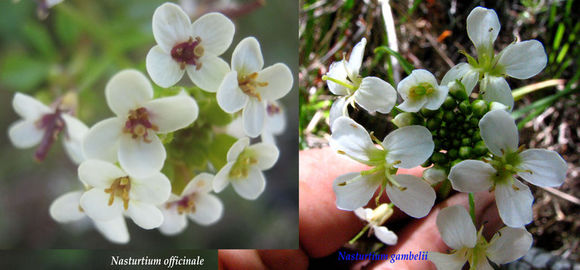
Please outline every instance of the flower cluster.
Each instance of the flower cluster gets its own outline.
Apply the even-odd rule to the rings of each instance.
[[[483,226],[476,232],[475,215],[471,217],[462,206],[453,206],[443,209],[437,217],[437,225],[444,241],[454,251],[449,255],[431,252],[429,258],[440,269],[461,269],[467,260],[473,268],[491,270],[487,258],[498,264],[510,262],[524,255],[531,246],[532,237],[523,226],[531,222],[533,198],[529,188],[514,176],[519,177],[534,185],[556,187],[564,183],[567,165],[557,152],[541,149],[525,149],[518,147],[519,139],[516,123],[509,113],[513,107],[514,100],[505,76],[521,79],[527,79],[537,74],[545,67],[547,60],[542,44],[535,40],[513,43],[496,55],[493,49],[493,43],[499,33],[500,25],[495,11],[477,6],[467,17],[467,29],[469,37],[477,49],[478,60],[466,54],[469,63],[461,63],[449,70],[440,84],[428,70],[416,69],[394,87],[376,77],[362,77],[359,72],[366,43],[366,38],[355,45],[349,59],[332,63],[327,74],[323,77],[332,93],[341,96],[332,106],[329,114],[331,129],[330,146],[338,153],[370,167],[367,171],[349,173],[337,177],[333,184],[337,207],[343,210],[354,211],[357,216],[369,223],[351,242],[355,241],[370,228],[379,240],[390,245],[396,244],[397,236],[382,225],[390,217],[395,206],[410,216],[420,219],[429,213],[437,196],[433,187],[438,188],[438,195],[447,197],[451,188],[468,193],[483,191],[494,192],[501,219],[507,225],[488,242],[482,235]],[[396,113],[392,122],[398,127],[381,141],[348,116],[348,105],[356,109],[357,105],[371,113]],[[412,168],[420,165],[426,168],[422,178],[410,175],[396,174],[399,168]],[[384,190],[392,204],[379,203]],[[363,208],[374,196],[376,208]],[[396,105],[397,93],[402,97],[402,103]],[[473,91],[479,82],[479,94]]]
[[[146,56],[146,69],[156,88],[141,71],[130,69],[120,71],[111,78],[105,88],[106,103],[114,115],[95,124],[90,129],[74,116],[76,105],[75,95],[67,95],[49,107],[29,96],[19,93],[14,96],[13,107],[23,119],[13,124],[9,130],[9,136],[15,147],[26,148],[39,145],[35,155],[36,159],[43,160],[60,133],[64,134],[62,141],[68,154],[78,166],[78,176],[83,190],[66,193],[55,200],[50,207],[50,214],[57,222],[72,222],[88,216],[104,236],[114,243],[127,243],[130,239],[125,220],[126,216],[140,227],[147,230],[157,228],[164,234],[175,235],[186,229],[188,218],[203,226],[215,224],[223,215],[224,207],[220,199],[211,192],[220,193],[230,182],[242,199],[255,200],[265,191],[266,181],[262,171],[272,168],[278,160],[279,151],[274,142],[274,136],[284,131],[285,123],[282,107],[277,101],[288,93],[293,85],[293,76],[286,64],[278,63],[265,68],[259,41],[253,37],[244,38],[233,51],[231,66],[220,57],[231,45],[235,30],[233,22],[222,14],[216,12],[205,14],[193,22],[177,4],[165,3],[155,10],[152,21],[153,36],[157,43]],[[225,156],[215,154],[201,158],[201,165],[188,160],[189,150],[200,137],[207,137],[219,147],[231,147]],[[212,134],[213,126],[226,126],[239,111],[243,132],[237,142],[229,134]],[[199,97],[214,103],[227,114],[229,120],[205,120],[215,113],[200,105]],[[186,73],[196,87],[174,87]],[[261,142],[251,144],[250,138],[261,136]]]

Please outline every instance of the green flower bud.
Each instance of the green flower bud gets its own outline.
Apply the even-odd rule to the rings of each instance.
[[[449,110],[453,109],[457,105],[455,99],[453,97],[449,96],[448,95],[442,105],[443,108]]]
[[[486,154],[488,150],[487,147],[483,141],[478,141],[475,145],[473,150],[474,150],[475,155],[480,156],[482,156]]]
[[[399,128],[407,126],[421,124],[421,120],[419,118],[415,113],[404,112],[396,115],[392,121]]]
[[[487,113],[488,111],[488,105],[486,101],[482,100],[475,100],[472,104],[472,106],[473,114],[477,116],[477,117],[481,117]]]
[[[472,141],[471,140],[470,138],[464,137],[466,138],[462,138],[461,143],[461,145],[466,146],[470,146]]]
[[[475,117],[472,116],[469,120],[469,121],[471,125],[471,126],[476,127],[478,127],[479,121],[479,119]]]
[[[443,116],[444,121],[448,122],[452,122],[455,118],[455,114],[451,111],[446,111],[444,114],[444,118]]]
[[[438,129],[441,125],[441,119],[435,118],[429,118],[426,123],[426,127],[430,130],[434,130]]]
[[[468,98],[465,88],[461,82],[457,80],[458,81],[453,82],[449,84],[449,94],[456,98],[458,100],[467,100]]]
[[[453,160],[457,158],[458,156],[458,150],[456,149],[452,149],[448,151],[447,154],[449,160]]]
[[[472,109],[470,104],[469,100],[463,100],[459,105],[459,107],[460,111],[467,115],[469,115],[470,114]]]
[[[425,117],[430,117],[436,114],[437,111],[431,110],[424,108],[423,107],[420,111],[421,115],[423,115]]]
[[[470,157],[471,153],[471,147],[467,146],[461,146],[459,150],[459,157],[463,159],[468,159]]]
[[[443,164],[447,162],[447,158],[446,157],[443,153],[439,152],[434,152],[431,158],[431,160],[436,164]]]
[[[457,139],[454,139],[452,142],[453,147],[459,147],[461,145],[461,141]]]

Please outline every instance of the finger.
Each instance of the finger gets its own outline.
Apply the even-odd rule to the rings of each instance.
[[[305,253],[301,250],[257,250],[263,263],[268,269],[277,270],[290,269],[294,269],[299,270],[308,268],[308,258]]]
[[[255,250],[218,250],[218,264],[220,270],[232,270],[236,269],[245,270],[265,270],[267,269],[260,258],[259,253]]]
[[[422,251],[435,251],[445,253],[449,249],[442,239],[436,225],[436,219],[438,214],[443,208],[454,205],[461,205],[469,210],[468,199],[468,195],[464,193],[456,194],[437,205],[426,218],[415,220],[398,233],[399,239],[397,245],[389,248],[384,252],[390,256],[393,254],[409,254],[409,252],[416,254]],[[493,197],[488,191],[475,193],[475,212],[478,225],[478,229],[482,223],[486,223],[484,231],[492,234],[501,224],[497,213],[497,209]],[[375,262],[376,269],[435,269],[435,265],[426,260],[402,260],[400,261],[385,261]]]
[[[328,255],[335,251],[360,231],[365,224],[355,216],[352,211],[344,211],[336,208],[336,198],[332,188],[332,183],[336,177],[345,173],[366,170],[370,168],[337,154],[329,148],[313,149],[300,152],[299,161],[299,195],[299,216],[300,244],[307,254],[313,257],[320,257]],[[401,173],[421,175],[421,170],[417,169],[411,170],[400,169]],[[392,218],[396,220],[404,216],[397,208]],[[381,201],[387,201],[384,193]],[[374,206],[374,202],[368,203]]]

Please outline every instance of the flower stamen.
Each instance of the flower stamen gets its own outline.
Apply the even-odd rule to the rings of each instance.
[[[159,131],[158,127],[150,122],[148,110],[142,107],[135,110],[130,110],[129,113],[128,118],[122,131],[131,135],[133,139],[143,138],[143,142],[150,143],[151,141],[148,137],[148,130]]]
[[[105,189],[105,193],[110,193],[108,204],[110,206],[113,204],[115,197],[120,197],[123,201],[123,205],[125,210],[129,209],[128,208],[129,199],[129,192],[131,188],[131,179],[127,176],[126,176],[115,179],[109,188]]]
[[[256,91],[257,87],[264,87],[268,86],[268,82],[260,82],[256,81],[258,74],[259,73],[255,72],[248,75],[243,75],[238,77],[238,84],[240,88],[246,95],[257,98],[259,102],[261,100],[260,92]]]
[[[197,70],[201,69],[202,63],[198,61],[204,54],[204,49],[201,45],[201,38],[198,36],[194,38],[190,37],[188,41],[178,44],[173,47],[171,51],[171,56],[175,61],[179,63],[182,70],[186,68],[187,65],[195,65]]]

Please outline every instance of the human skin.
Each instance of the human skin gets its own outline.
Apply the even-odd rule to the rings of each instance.
[[[307,269],[309,258],[318,258],[330,255],[341,247],[364,227],[365,223],[357,218],[352,211],[344,211],[337,208],[335,203],[336,199],[332,188],[332,181],[338,176],[345,173],[366,170],[366,166],[339,155],[329,148],[300,151],[299,157],[299,211],[300,249],[294,250],[218,250],[219,269]],[[396,232],[398,239],[397,245],[386,248],[385,253],[390,254],[401,254],[422,251],[431,251],[446,252],[450,250],[441,238],[435,223],[438,212],[445,207],[458,204],[462,205],[468,209],[468,194],[460,193],[451,196],[435,206],[425,218],[415,219],[407,216],[395,207],[395,214],[386,222],[407,220],[408,224],[404,228]],[[489,192],[475,193],[475,210],[478,223],[477,229],[485,222],[484,233],[488,238],[500,228],[501,223],[493,197]],[[430,261],[397,261],[393,264],[388,261],[369,262],[362,261],[354,264],[353,268],[370,267],[374,269],[436,269]],[[400,169],[399,173],[412,174],[421,177],[422,171],[421,167],[409,170]],[[384,194],[380,201],[388,202],[388,198]],[[372,208],[375,204],[371,201],[368,206]]]

